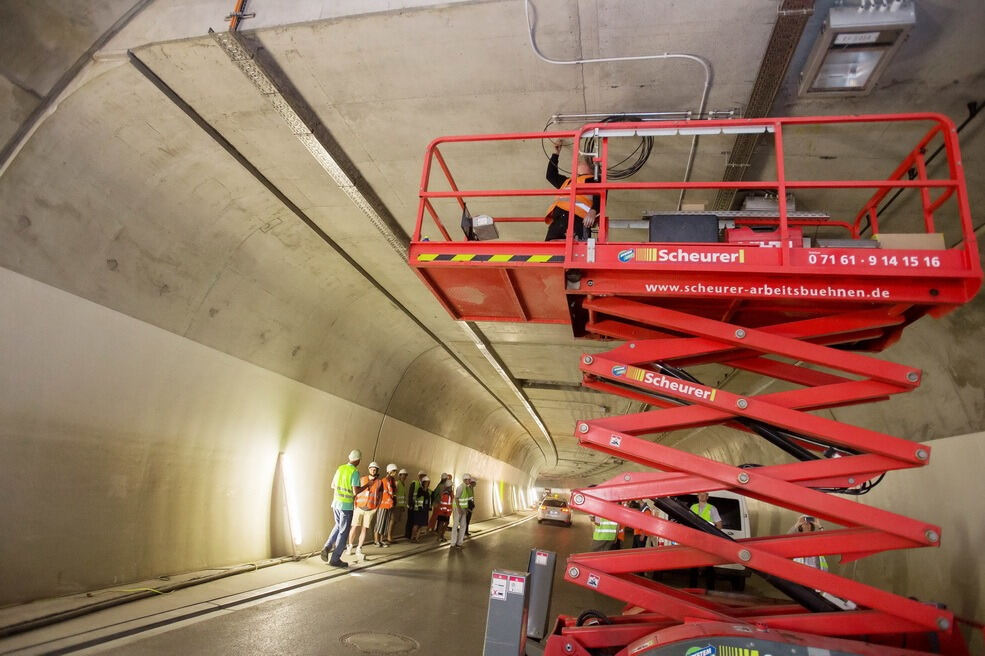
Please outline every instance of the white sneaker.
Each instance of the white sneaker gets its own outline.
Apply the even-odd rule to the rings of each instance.
[[[358,557],[363,557],[364,555],[362,551],[361,552],[361,548],[357,547],[355,550],[355,555]]]
[[[352,551],[353,549],[351,545],[347,545],[344,552],[345,555],[352,555]]]

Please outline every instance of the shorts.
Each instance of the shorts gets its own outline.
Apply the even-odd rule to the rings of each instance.
[[[368,510],[357,507],[353,511],[352,528],[363,526],[371,529],[377,512],[377,509]]]
[[[392,508],[380,508],[377,517],[376,525],[374,531],[377,534],[384,535],[387,533],[393,512]]]

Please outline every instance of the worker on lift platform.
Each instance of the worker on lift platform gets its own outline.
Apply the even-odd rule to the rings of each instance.
[[[579,240],[587,239],[599,213],[600,196],[596,194],[592,196],[580,195],[575,196],[575,238]],[[565,196],[559,198],[549,209],[544,219],[549,226],[545,241],[566,238],[570,208],[569,198]],[[555,145],[555,152],[551,157],[547,167],[546,178],[555,188],[566,189],[571,183],[571,178],[563,176],[558,170],[559,154],[564,144],[560,139]],[[577,183],[593,183],[600,181],[593,176],[591,161],[587,158],[578,158]]]

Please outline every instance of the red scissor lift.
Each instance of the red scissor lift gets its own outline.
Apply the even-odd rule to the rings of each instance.
[[[973,298],[982,278],[954,125],[938,114],[753,119],[593,124],[569,133],[469,136],[437,139],[429,146],[422,179],[417,225],[410,249],[410,264],[455,319],[571,323],[575,335],[623,342],[606,353],[582,356],[584,386],[649,404],[651,411],[576,422],[575,435],[583,446],[657,470],[651,473],[626,473],[570,496],[574,508],[674,542],[677,546],[572,555],[567,562],[565,579],[627,603],[625,614],[582,627],[572,618],[561,616],[545,646],[548,655],[700,653],[737,654],[806,653],[807,647],[845,654],[968,653],[952,612],[793,561],[797,557],[839,554],[843,563],[892,549],[939,546],[938,526],[859,503],[831,491],[850,492],[890,471],[928,465],[931,448],[898,437],[828,419],[811,411],[882,400],[918,387],[921,371],[860,353],[881,350],[898,339],[904,327],[927,313],[938,317]],[[780,247],[722,243],[643,243],[612,240],[606,204],[615,193],[670,189],[768,190],[777,196],[779,216],[739,217],[736,225],[773,225],[779,233]],[[617,182],[606,179],[610,139],[620,136],[759,133],[774,138],[775,179],[738,182]],[[580,144],[594,136],[602,181],[564,189],[458,189],[440,148],[446,144],[565,138]],[[453,241],[435,206],[452,198],[463,211],[471,199],[575,196],[601,195],[600,225],[594,242],[575,241],[570,226],[566,241]],[[786,177],[783,145],[784,131],[834,129],[845,125],[880,130],[897,125],[929,127],[887,179],[803,180]],[[673,496],[722,489],[822,519],[841,528],[813,533],[733,539],[707,524],[674,515]],[[848,239],[859,240],[866,222],[879,234],[878,210],[897,189],[910,189],[919,198],[923,232],[935,233],[937,215],[950,206],[952,247],[929,251],[922,245],[906,248],[806,247],[789,239],[796,226],[840,226]],[[744,467],[671,448],[640,436],[716,424],[762,435],[794,457],[786,464]],[[639,573],[738,563],[765,577],[794,601],[786,603],[670,587]],[[794,190],[873,191],[854,217],[844,221],[801,217],[787,210],[787,193]],[[742,396],[699,383],[685,368],[714,362],[787,383],[784,391]],[[675,522],[627,508],[621,501],[654,498]],[[928,176],[926,153],[940,144],[948,160],[944,177]],[[445,241],[421,240],[424,217],[432,220]],[[497,217],[497,225],[543,221],[543,217]],[[855,602],[854,610],[838,609],[822,592]],[[445,179],[446,190],[431,190],[431,178]],[[431,174],[436,161],[444,176]]]

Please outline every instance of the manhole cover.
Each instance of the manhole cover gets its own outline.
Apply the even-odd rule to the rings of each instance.
[[[398,634],[373,632],[356,632],[341,636],[340,641],[344,644],[354,648],[361,653],[376,656],[382,656],[392,654],[409,654],[418,650],[419,644],[412,638]]]

